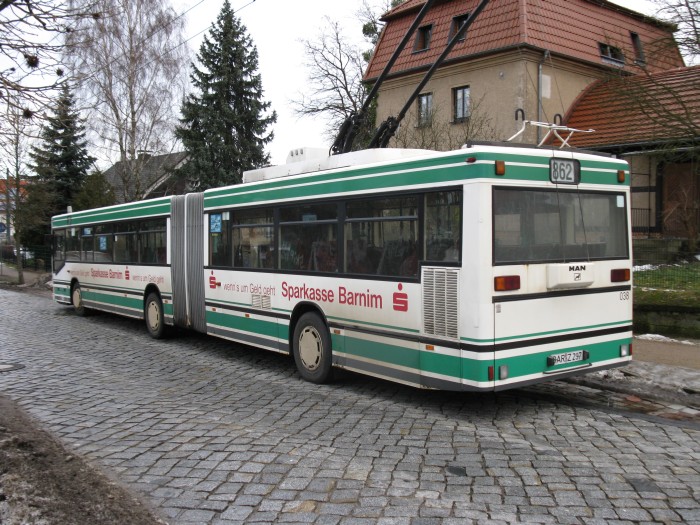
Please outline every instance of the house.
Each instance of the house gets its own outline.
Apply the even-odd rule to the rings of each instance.
[[[16,181],[11,178],[9,179],[0,179],[0,244],[9,243],[13,242],[14,231],[13,220],[17,192],[16,185]],[[23,179],[20,183],[20,191],[22,195],[26,192],[27,181]]]
[[[677,236],[698,235],[697,145],[699,121],[700,69],[686,67],[672,35],[677,27],[603,0],[491,0],[468,29],[466,38],[458,42],[419,94],[392,142],[392,146],[453,149],[470,140],[506,140],[520,131],[524,120],[563,123],[579,129],[594,129],[595,133],[575,134],[570,144],[624,156],[631,163],[633,182],[633,226],[637,233]],[[397,114],[437,57],[446,49],[448,41],[478,4],[480,0],[435,0],[406,48],[401,52],[377,95],[377,123]],[[426,0],[408,0],[382,16],[386,24],[363,80],[370,84],[378,78]],[[538,144],[543,134],[540,128],[530,128],[513,141]],[[675,144],[674,154],[667,152]]]
[[[144,199],[186,193],[186,182],[175,175],[175,171],[186,161],[187,154],[183,152],[158,155],[140,154],[136,160],[124,162],[119,161],[104,172],[105,178],[114,189],[117,203],[121,203]]]
[[[589,127],[595,129],[595,133],[574,135],[571,140],[573,146],[611,153],[626,159],[630,164],[633,175],[632,196],[633,228],[637,234],[696,238],[700,232],[700,133],[700,66],[696,66],[600,81],[589,86],[569,110],[565,121],[572,127]]]
[[[464,39],[458,42],[421,92],[395,140],[394,145],[450,149],[469,139],[504,140],[517,132],[523,119],[552,122],[562,119],[582,91],[592,82],[614,75],[661,71],[684,66],[682,58],[673,41],[674,26],[601,0],[500,0],[490,2],[475,20]],[[478,4],[479,0],[436,0],[410,42],[399,56],[378,93],[377,106],[377,123],[397,114],[425,73],[445,48],[449,39]],[[373,83],[379,76],[426,0],[409,0],[384,15],[382,19],[386,24],[364,76],[364,82]],[[521,136],[523,142],[536,142],[537,132],[533,130]]]

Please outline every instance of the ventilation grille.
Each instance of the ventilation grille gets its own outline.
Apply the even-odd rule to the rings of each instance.
[[[423,273],[423,304],[424,330],[426,334],[458,339],[459,299],[459,270],[424,268]]]
[[[251,303],[252,307],[256,308],[269,309],[271,308],[271,299],[269,295],[253,294]]]

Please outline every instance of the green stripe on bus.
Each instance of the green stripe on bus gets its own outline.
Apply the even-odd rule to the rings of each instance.
[[[85,301],[104,303],[115,306],[132,309],[140,311],[143,309],[143,299],[139,298],[127,297],[102,293],[98,291],[83,289],[82,292],[82,296]]]
[[[218,312],[206,311],[206,321],[207,325],[214,325],[223,327],[234,330],[252,333],[257,335],[261,335],[276,338],[278,337],[278,332],[277,323],[263,320],[233,315]]]
[[[420,333],[420,329],[413,329],[391,325],[361,321],[354,319],[332,316],[328,315],[327,318],[330,320],[347,323],[350,323],[354,326],[369,326],[373,327],[386,329],[394,331],[410,333]]]
[[[171,197],[161,199],[155,199],[133,203],[113,208],[101,208],[57,216],[52,219],[52,224],[53,228],[72,226],[77,226],[96,223],[127,219],[146,218],[146,217],[168,215],[171,211]]]

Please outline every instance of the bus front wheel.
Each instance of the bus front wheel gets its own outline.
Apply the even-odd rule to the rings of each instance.
[[[145,323],[150,336],[156,339],[160,339],[164,337],[165,333],[165,326],[162,301],[158,293],[150,292],[147,297],[144,308],[144,313]]]
[[[332,368],[332,351],[330,334],[323,320],[316,313],[310,312],[301,316],[295,327],[293,339],[293,352],[296,366],[302,378],[308,381],[319,384],[328,382],[331,378]]]
[[[75,312],[78,316],[82,317],[86,316],[88,312],[86,308],[82,299],[82,294],[81,290],[80,285],[76,283],[73,287],[71,293],[71,299]]]

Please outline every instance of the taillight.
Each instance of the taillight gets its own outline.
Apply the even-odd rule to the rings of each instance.
[[[629,267],[624,269],[615,269],[611,270],[611,282],[626,282],[630,280],[631,273]]]
[[[515,275],[511,276],[499,276],[494,278],[494,287],[495,291],[509,291],[516,290],[520,289],[521,284],[519,275]]]

